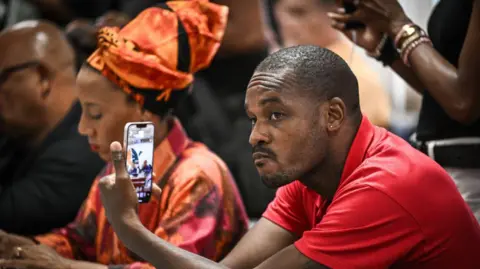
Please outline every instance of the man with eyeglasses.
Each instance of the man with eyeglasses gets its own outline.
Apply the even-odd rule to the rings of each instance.
[[[78,133],[77,127],[81,114],[81,109],[74,94],[75,80],[73,51],[60,30],[50,23],[39,21],[25,21],[12,26],[0,33],[0,229],[9,232],[24,235],[40,234],[65,225],[74,219],[75,215],[88,193],[93,179],[104,165],[95,153],[91,152],[87,140]],[[76,153],[71,155],[73,149]]]

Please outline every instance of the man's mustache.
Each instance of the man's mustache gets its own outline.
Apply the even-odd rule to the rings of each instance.
[[[259,153],[261,153],[267,155],[269,158],[274,159],[276,158],[276,154],[271,150],[267,148],[260,145],[255,145],[252,150],[252,154]]]

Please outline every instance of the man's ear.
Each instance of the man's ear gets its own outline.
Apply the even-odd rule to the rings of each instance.
[[[345,119],[345,115],[346,107],[344,103],[340,98],[334,97],[329,101],[327,121],[327,128],[329,132],[336,132],[341,128],[342,124]]]
[[[40,95],[42,99],[44,99],[49,96],[52,86],[52,74],[48,69],[48,68],[40,64],[37,68],[38,76],[39,74],[40,91]]]

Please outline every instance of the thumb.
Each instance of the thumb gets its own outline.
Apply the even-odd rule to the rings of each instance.
[[[152,193],[153,197],[154,197],[159,200],[161,197],[162,190],[161,189],[156,183],[153,183],[152,186]]]
[[[126,168],[125,157],[122,146],[119,142],[116,141],[111,143],[110,148],[112,159],[113,164],[115,169],[116,179],[117,180],[129,179],[129,176]]]

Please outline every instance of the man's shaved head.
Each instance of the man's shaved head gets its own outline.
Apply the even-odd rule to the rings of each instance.
[[[246,112],[252,123],[252,130],[249,141],[253,148],[253,157],[258,171],[266,186],[279,187],[298,179],[305,185],[311,188],[324,190],[326,195],[330,195],[335,186],[335,182],[325,182],[318,178],[326,173],[336,173],[340,171],[328,171],[331,163],[342,162],[342,147],[350,142],[362,118],[359,106],[358,87],[356,78],[346,63],[338,56],[329,50],[315,46],[298,46],[282,49],[272,54],[259,64],[250,81],[246,94],[245,106]]]
[[[23,21],[4,30],[0,34],[0,130],[8,135],[16,137],[28,137],[33,143],[40,142],[65,115],[70,109],[75,99],[75,55],[61,29],[49,22],[43,21]]]
[[[282,49],[268,56],[265,60],[260,63],[255,72],[260,73],[288,74],[292,79],[295,89],[303,91],[311,95],[311,97],[318,101],[327,100],[337,97],[343,100],[349,113],[354,114],[360,114],[358,86],[357,79],[345,61],[339,56],[330,50],[315,46],[305,45],[303,46],[296,46]]]
[[[6,67],[33,60],[40,61],[53,71],[57,71],[62,70],[67,67],[73,66],[74,62],[74,52],[60,28],[47,21],[35,21],[31,20],[18,23],[4,30],[0,34],[0,67]]]

